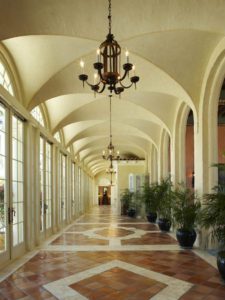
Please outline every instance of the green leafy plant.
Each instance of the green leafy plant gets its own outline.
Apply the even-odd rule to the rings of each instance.
[[[129,190],[130,189],[125,189],[121,194],[121,199],[120,197],[121,203],[122,214],[127,214],[127,210],[130,208],[132,200],[133,194],[134,193]]]
[[[174,195],[174,200],[172,205],[173,211],[173,220],[178,227],[178,228],[183,230],[186,231],[191,231],[195,228],[198,223],[200,219],[201,204],[200,202],[195,195],[194,191],[185,187],[184,185],[180,184],[175,190],[173,193]]]
[[[131,199],[130,207],[128,208],[132,208],[135,209],[139,214],[141,207],[142,195],[140,191],[135,191],[132,196],[132,201]]]
[[[156,183],[149,185],[151,184],[146,183],[143,188],[142,196],[142,200],[145,204],[145,208],[147,213],[156,213],[159,205],[159,201],[157,191],[157,184],[154,184]]]
[[[172,220],[172,216],[171,212],[173,199],[174,196],[172,190],[172,183],[170,179],[171,178],[169,178],[162,180],[159,184],[155,184],[155,193],[158,204],[158,211],[160,218],[166,219],[171,221]]]
[[[212,235],[212,239],[215,240],[215,238],[218,240],[220,248],[225,250],[225,186],[223,185],[218,185],[213,188],[213,193],[207,194],[204,195],[204,202],[203,200],[204,207],[202,211],[201,222],[202,225],[207,229],[211,229],[210,232]]]

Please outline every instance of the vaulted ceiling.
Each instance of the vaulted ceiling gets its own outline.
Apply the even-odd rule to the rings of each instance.
[[[143,158],[147,157],[150,145],[159,148],[160,136],[163,128],[171,135],[179,105],[184,102],[193,109],[198,105],[204,73],[212,52],[225,35],[225,0],[219,0],[137,0],[112,0],[112,32],[124,51],[128,47],[130,54],[130,59],[136,66],[136,71],[141,78],[136,90],[130,89],[124,92],[121,98],[114,96],[112,102],[112,122],[113,142],[123,155],[130,154]],[[94,174],[104,169],[107,165],[101,158],[101,150],[107,147],[109,140],[109,104],[107,92],[95,97],[87,86],[84,90],[78,78],[80,71],[79,62],[81,58],[85,60],[86,70],[91,77],[93,73],[92,66],[96,59],[96,50],[104,39],[108,31],[107,17],[108,0],[19,0],[0,0],[0,39],[10,54],[18,71],[23,91],[23,105],[30,110],[41,103],[45,103],[48,112],[52,134],[60,130],[64,132],[66,146],[72,145],[75,153]]]

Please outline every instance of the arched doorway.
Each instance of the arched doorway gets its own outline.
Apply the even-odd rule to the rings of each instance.
[[[225,79],[224,81],[221,90],[220,96],[218,104],[218,163],[220,163],[224,164],[225,162]],[[218,169],[218,183],[221,184],[225,184],[225,171],[222,169]]]
[[[185,139],[185,155],[186,175],[186,186],[189,188],[194,188],[195,184],[194,179],[195,179],[194,166],[194,119],[193,112],[191,109],[190,111],[187,118],[186,132]]]

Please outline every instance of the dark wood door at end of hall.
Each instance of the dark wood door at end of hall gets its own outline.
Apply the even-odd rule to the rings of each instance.
[[[98,201],[99,205],[110,205],[111,203],[111,187],[109,186],[99,186],[98,191]]]

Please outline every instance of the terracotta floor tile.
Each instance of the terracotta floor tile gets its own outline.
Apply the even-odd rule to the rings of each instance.
[[[82,234],[72,233],[64,233],[64,234],[54,240],[51,244],[52,245],[107,245],[110,243],[106,240],[104,240],[95,238],[91,238],[87,237]]]
[[[192,288],[179,298],[183,300],[212,300],[225,299],[225,285],[219,276],[218,271],[190,250],[162,251],[115,251],[90,251],[92,246],[109,246],[109,241],[85,236],[81,232],[98,227],[97,233],[108,239],[119,237],[123,240],[120,247],[138,245],[177,245],[176,241],[168,234],[159,232],[157,225],[151,224],[144,220],[127,218],[127,216],[110,216],[110,207],[102,209],[95,209],[94,214],[87,214],[76,223],[69,227],[66,232],[59,235],[51,244],[58,246],[89,246],[89,251],[52,251],[51,245],[45,250],[40,250],[36,255],[0,284],[0,300],[37,300],[42,299],[53,300],[58,299],[42,287],[44,285],[69,276],[95,268],[115,260],[124,262],[132,265],[130,272],[120,267],[114,267],[108,270],[75,283],[70,286],[91,300],[148,300],[166,287],[162,282],[137,274],[131,270],[135,266],[162,274],[194,284]],[[123,238],[134,232],[134,228],[146,231],[144,235],[138,238],[125,240]],[[128,228],[126,230],[120,227]]]
[[[172,244],[177,244],[176,240],[167,234],[163,233],[159,233],[158,232],[154,233],[147,233],[143,236],[140,238],[135,238],[127,240],[123,240],[122,243],[122,245],[160,245],[167,244],[165,245]]]

